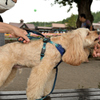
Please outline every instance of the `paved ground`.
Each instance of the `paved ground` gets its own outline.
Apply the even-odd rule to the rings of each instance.
[[[100,60],[98,59],[94,60],[96,59],[90,59],[90,62],[88,63],[84,63],[79,66],[73,66],[63,63],[60,64],[59,67],[58,79],[57,80],[56,87],[54,88],[59,89],[72,89],[87,88],[96,88],[100,87]],[[26,89],[27,81],[30,71],[31,70],[26,68],[24,69],[23,70],[21,74],[17,73],[17,75],[13,82],[7,87],[4,89],[3,88],[1,89],[0,90],[5,90],[11,91],[24,90]]]

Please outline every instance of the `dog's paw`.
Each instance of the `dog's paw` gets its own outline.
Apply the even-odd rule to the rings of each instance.
[[[47,96],[46,98],[44,98],[45,96],[41,97],[44,98],[43,100],[51,100],[51,97],[50,96]],[[42,99],[41,100],[42,100]]]
[[[39,99],[43,96],[43,89],[39,87],[41,86],[36,86],[34,87],[28,86],[26,91],[28,99],[28,100],[32,100]]]
[[[36,98],[32,97],[27,97],[27,100],[33,100],[40,99],[42,97],[38,98],[40,97],[34,97]]]
[[[51,91],[51,89],[46,89],[44,92],[44,96],[48,95]]]
[[[39,92],[34,91],[31,91],[27,92],[27,100],[33,100],[40,99],[41,98],[41,94],[40,96]]]

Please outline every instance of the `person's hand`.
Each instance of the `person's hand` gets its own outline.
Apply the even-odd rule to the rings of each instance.
[[[0,33],[9,33],[14,37],[18,37],[16,38],[20,37],[19,40],[20,41],[22,41],[24,37],[25,41],[24,39],[23,43],[29,43],[30,41],[28,37],[25,35],[29,34],[24,30],[20,28],[16,27],[15,26],[4,23],[0,22]]]
[[[14,27],[12,32],[11,33],[13,37],[18,37],[16,38],[21,37],[17,40],[21,41],[23,41],[23,42],[24,43],[29,43],[30,41],[28,37],[25,35],[29,34],[24,30],[19,28]],[[22,38],[26,39],[24,41],[22,40],[24,39]]]
[[[93,55],[92,53],[93,57],[100,57],[100,44],[98,43],[94,46]]]

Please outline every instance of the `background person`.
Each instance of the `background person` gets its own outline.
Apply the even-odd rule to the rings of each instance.
[[[81,27],[88,28],[91,32],[93,29],[91,22],[87,19],[85,13],[84,15],[83,13],[79,15],[79,20],[82,22]]]

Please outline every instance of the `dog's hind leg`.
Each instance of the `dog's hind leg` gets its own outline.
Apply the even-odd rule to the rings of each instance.
[[[43,58],[41,63],[39,65],[34,67],[31,72],[30,76],[28,80],[28,84],[26,85],[28,85],[27,90],[27,96],[28,100],[33,100],[41,98],[42,95],[43,97],[45,86],[47,81],[50,76],[51,72],[53,68],[56,64],[57,63],[55,63],[51,60],[48,59],[50,58],[44,58],[46,59]],[[52,62],[54,63],[51,63]]]
[[[53,87],[55,77],[56,69],[53,69],[46,83],[44,91],[44,95],[42,96],[44,96],[48,95],[51,91]]]
[[[7,86],[14,78],[16,76],[17,68],[12,68],[11,72],[7,78],[3,85],[3,87]]]

